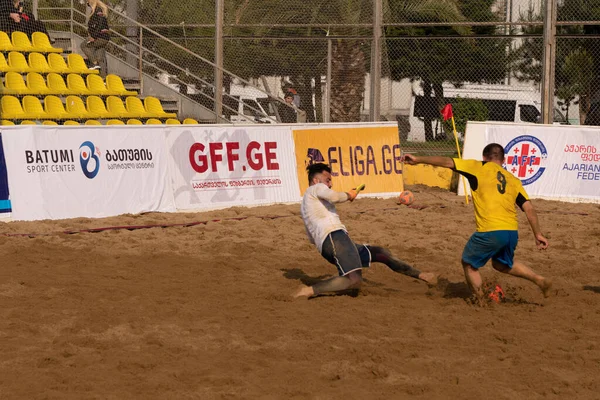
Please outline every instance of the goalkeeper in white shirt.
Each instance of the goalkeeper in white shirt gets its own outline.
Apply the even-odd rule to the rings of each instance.
[[[311,286],[303,286],[293,297],[310,297],[322,294],[360,288],[362,281],[362,268],[370,266],[371,262],[379,262],[385,264],[394,271],[426,282],[431,285],[435,284],[437,280],[436,274],[420,271],[392,256],[389,250],[381,247],[354,243],[350,238],[345,227],[341,222],[334,204],[354,200],[358,193],[355,188],[347,192],[337,192],[331,189],[332,185],[331,168],[325,163],[316,163],[307,168],[309,187],[304,194],[301,207],[301,213],[309,240],[314,243],[323,257],[337,268],[339,276],[328,279]]]

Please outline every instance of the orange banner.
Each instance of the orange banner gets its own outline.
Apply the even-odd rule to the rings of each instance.
[[[334,189],[341,191],[345,191],[364,183],[366,187],[363,193],[397,193],[403,191],[401,153],[397,127],[393,126],[386,127],[361,127],[319,128],[293,131],[300,191],[304,193],[308,186],[306,167],[314,163],[323,162],[329,164],[332,170]]]

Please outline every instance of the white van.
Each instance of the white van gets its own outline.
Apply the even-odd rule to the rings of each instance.
[[[541,103],[530,100],[515,100],[495,99],[475,98],[463,97],[463,101],[471,99],[482,102],[488,108],[488,114],[487,121],[498,121],[522,123],[541,123]],[[427,101],[424,96],[414,96],[411,106],[409,118],[410,128],[407,139],[410,141],[425,141],[424,117],[428,116],[433,120],[432,125],[434,132],[434,136],[440,135],[443,129],[441,122],[441,116],[434,99]],[[561,111],[556,108],[554,110],[554,124],[566,124],[568,123]],[[444,98],[444,104],[451,103],[457,100],[454,98]]]
[[[269,98],[256,98],[244,96],[233,96],[227,95],[223,97],[223,117],[234,123],[266,123],[270,124],[278,122],[276,116],[269,104]]]

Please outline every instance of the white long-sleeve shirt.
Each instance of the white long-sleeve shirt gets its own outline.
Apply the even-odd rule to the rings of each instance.
[[[345,227],[341,222],[336,210],[334,203],[340,203],[348,200],[348,195],[343,192],[337,192],[329,188],[324,183],[319,183],[309,187],[304,194],[301,206],[301,213],[309,240],[314,243],[320,252],[322,251],[322,244],[330,233],[340,229],[346,231]]]

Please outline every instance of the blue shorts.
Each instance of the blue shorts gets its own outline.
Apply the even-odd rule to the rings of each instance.
[[[364,267],[369,267],[371,263],[371,254],[367,245],[356,244],[351,240],[346,232],[342,230],[337,230],[329,234],[323,243],[321,253],[324,258],[336,267],[340,276],[344,276],[354,271],[359,270]]]
[[[471,236],[464,249],[462,257],[462,261],[477,269],[484,266],[488,262],[490,258],[494,261],[499,262],[512,269],[513,263],[514,253],[518,240],[518,231],[508,230],[498,230],[500,231],[480,232],[476,232]]]

